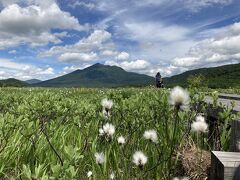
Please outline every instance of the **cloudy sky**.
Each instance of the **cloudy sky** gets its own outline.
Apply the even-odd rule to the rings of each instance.
[[[0,0],[0,79],[13,77],[23,80],[34,78],[44,80],[68,73],[75,70],[84,68],[98,62],[103,64],[120,66],[126,70],[151,75],[155,75],[159,70],[163,76],[171,76],[192,69],[215,66],[240,62],[240,0]]]

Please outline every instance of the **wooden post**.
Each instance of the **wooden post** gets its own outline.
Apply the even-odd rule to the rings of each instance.
[[[212,151],[211,156],[211,175],[210,180],[231,180],[233,177],[236,170],[240,164],[240,153],[236,152],[228,152],[216,151]]]
[[[233,120],[232,123],[231,137],[230,144],[230,150],[233,152],[240,152],[240,120]]]

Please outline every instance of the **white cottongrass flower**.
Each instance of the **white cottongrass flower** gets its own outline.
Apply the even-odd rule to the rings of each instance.
[[[111,179],[109,180],[113,180],[115,177],[115,176],[114,172],[112,172],[109,177]]]
[[[96,163],[100,165],[104,163],[105,161],[105,157],[103,153],[102,152],[100,153],[95,153]]]
[[[200,115],[201,116],[197,116],[196,118],[196,122],[195,120],[191,125],[191,129],[193,132],[197,132],[197,133],[201,132],[203,133],[207,132],[208,128],[208,125],[205,121],[204,117]]]
[[[99,135],[102,136],[104,135],[104,131],[101,127],[99,130]]]
[[[147,130],[149,131],[145,131],[143,137],[144,135],[144,138],[151,141],[155,143],[157,143],[158,140],[157,133],[155,130]]]
[[[148,159],[147,156],[145,156],[143,152],[139,151],[136,151],[133,155],[133,163],[138,166],[141,167],[142,167],[146,164]]]
[[[115,128],[112,124],[108,123],[107,122],[104,126],[103,124],[103,128],[102,128],[104,132],[104,133],[107,137],[112,138],[112,137],[115,132]]]
[[[171,104],[179,108],[183,106],[185,106],[189,104],[189,95],[188,91],[185,90],[181,87],[177,86],[173,88],[170,93],[170,104]]]
[[[93,171],[88,171],[87,176],[87,177],[91,177],[93,173],[91,172]]]
[[[107,110],[107,111],[111,109],[113,105],[113,101],[106,98],[104,98],[101,102],[101,106],[102,104],[103,108]]]
[[[205,118],[201,115],[199,115],[196,117],[196,121],[201,122],[205,122]]]
[[[118,144],[122,145],[125,144],[125,138],[123,136],[119,136],[121,137],[118,137],[117,142],[118,140]]]

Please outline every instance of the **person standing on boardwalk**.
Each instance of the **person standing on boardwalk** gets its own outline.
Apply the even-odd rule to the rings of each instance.
[[[160,72],[158,72],[155,77],[156,82],[156,86],[157,88],[161,88],[162,86],[162,78]]]

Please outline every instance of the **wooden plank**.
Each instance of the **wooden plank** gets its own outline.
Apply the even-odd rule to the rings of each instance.
[[[217,96],[221,99],[227,99],[240,101],[240,95],[235,94],[231,94],[221,93]]]
[[[231,133],[230,146],[230,150],[233,152],[240,152],[240,120],[233,120],[232,123],[231,129],[232,127]]]
[[[236,170],[240,164],[240,153],[236,152],[226,152],[216,151],[212,151],[211,156],[211,178],[209,179],[216,180],[228,180],[232,179]]]
[[[231,101],[235,101],[235,106],[233,108],[233,112],[240,112],[240,100],[235,100],[227,99],[219,98],[218,101],[218,103],[222,103],[223,105],[224,106],[229,109],[232,109],[231,102]],[[210,96],[206,96],[204,101],[209,104],[212,104],[213,102],[213,98]]]

